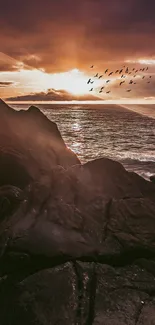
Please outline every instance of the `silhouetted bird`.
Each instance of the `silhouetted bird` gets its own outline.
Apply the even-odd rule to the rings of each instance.
[[[133,83],[136,84],[136,82]]]
[[[125,73],[128,73],[129,69],[128,71],[128,66],[125,71]]]
[[[123,82],[120,82],[120,87],[124,82],[125,84],[125,81],[121,81]]]
[[[106,83],[109,83],[110,81],[111,80],[107,80]]]
[[[119,71],[120,70],[116,70],[115,73],[118,73]]]
[[[97,74],[93,77],[98,77],[98,72]]]
[[[123,75],[120,77],[123,78],[125,76]]]
[[[101,79],[103,76],[104,75],[100,75],[98,79]]]
[[[136,76],[137,75],[132,76],[135,78]]]
[[[142,71],[145,71],[145,68],[143,68]]]
[[[91,81],[91,80],[90,78],[87,82],[88,85]]]
[[[108,91],[106,92],[107,94],[111,92],[112,91]]]
[[[131,72],[128,73],[131,74]]]
[[[113,73],[114,72],[110,72],[108,76],[112,75]]]
[[[134,81],[130,80],[129,84],[132,84],[133,82]]]
[[[89,82],[92,84],[95,82],[93,81]]]
[[[99,93],[102,93],[102,90],[100,90]]]
[[[148,68],[148,66],[146,69],[147,72]]]
[[[141,78],[144,79],[146,77],[144,76]]]
[[[126,91],[129,92],[132,90],[130,89],[128,90]]]
[[[93,65],[89,68],[94,68],[94,65]]]
[[[134,71],[136,69],[134,68],[131,70]]]
[[[137,70],[134,72],[137,73],[139,71]]]
[[[108,71],[108,70],[107,68],[105,71],[105,75]]]
[[[119,74],[121,74],[123,70],[122,68],[119,72]]]
[[[104,86],[102,86],[101,89],[102,91],[104,88]]]
[[[93,91],[93,88],[92,88],[88,91]]]

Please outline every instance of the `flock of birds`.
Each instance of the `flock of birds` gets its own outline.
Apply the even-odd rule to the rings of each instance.
[[[100,79],[103,77],[107,76],[107,79],[105,82],[106,84],[110,83],[111,79],[108,78],[109,77],[115,74],[119,76],[119,86],[121,86],[126,83],[130,85],[134,85],[136,84],[135,79],[137,75],[138,72],[142,73],[146,71],[148,71],[149,68],[148,67],[139,69],[134,68],[130,71],[129,72],[129,68],[125,66],[122,67],[124,68],[118,69],[115,71],[109,71],[109,69],[106,69],[102,75],[99,75],[99,73],[96,73],[93,77],[88,79],[87,84],[94,84],[95,80]],[[146,75],[142,75],[142,79],[145,79],[146,77],[148,85],[150,83],[150,79],[152,78],[151,74],[148,79],[147,78]],[[99,91],[99,93],[102,93],[104,90],[105,86],[102,86]],[[133,90],[130,88],[126,90],[126,92],[130,92]],[[129,81],[127,77],[130,76],[131,74],[132,79]],[[111,90],[106,91],[106,95],[107,94],[111,93]],[[94,89],[93,87],[89,90],[91,93]],[[89,68],[92,69],[94,68],[94,65],[93,65]],[[120,82],[120,78],[122,79]],[[125,79],[126,77],[126,80],[122,80]]]

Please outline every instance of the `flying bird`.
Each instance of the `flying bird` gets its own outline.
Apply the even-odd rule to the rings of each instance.
[[[128,73],[129,69],[128,70],[128,66],[125,71],[125,73]]]
[[[94,65],[93,65],[89,68],[94,68]]]
[[[87,84],[91,83],[91,79],[90,78],[87,82]]]
[[[123,78],[125,76],[123,75],[120,77]]]
[[[128,89],[127,92],[130,92],[131,90],[132,89]]]
[[[146,77],[144,76],[141,78],[144,79]]]
[[[110,72],[108,76],[112,75],[113,73],[114,72]]]
[[[111,92],[112,91],[108,91],[106,92],[107,94]]]
[[[125,81],[121,81],[123,82],[120,82],[120,87],[124,82],[125,84]]]
[[[105,75],[108,71],[108,70],[107,68],[105,71]]]
[[[95,81],[90,81],[91,84],[95,83],[93,82]]]
[[[102,93],[102,90],[100,90],[99,93]]]
[[[119,72],[119,74],[121,74],[123,70],[122,68]]]
[[[130,80],[129,84],[132,84],[133,82],[134,81]]]
[[[146,69],[147,72],[148,68],[148,66]]]
[[[93,77],[98,77],[98,72],[97,74]]]
[[[134,71],[136,69],[134,68],[131,70]]]
[[[119,71],[120,70],[116,70],[115,73],[118,73]]]
[[[93,88],[92,88],[88,91],[93,91]]]
[[[110,81],[111,80],[107,80],[106,83],[109,83]]]
[[[101,79],[103,76],[104,75],[100,75],[98,79]]]
[[[102,91],[104,88],[104,86],[102,86],[101,89]]]

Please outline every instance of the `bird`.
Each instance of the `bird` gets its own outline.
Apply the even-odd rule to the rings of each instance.
[[[132,89],[128,89],[127,92],[130,92],[131,90]]]
[[[102,91],[104,88],[104,86],[102,86],[101,89]]]
[[[93,77],[98,77],[98,72],[97,74]]]
[[[93,64],[90,68],[92,68],[90,69],[94,68],[94,66]]]
[[[124,82],[125,84],[125,81],[121,81],[123,82],[120,82],[120,87]]]
[[[134,71],[136,69],[134,68],[131,70]]]
[[[121,74],[123,70],[122,68],[119,72],[119,74]]]
[[[108,76],[112,75],[113,73],[114,72],[110,72]]]
[[[92,88],[88,91],[93,91],[93,88]]]
[[[93,82],[95,81],[90,81],[91,84],[95,83]]]
[[[136,74],[138,72],[138,68],[135,72]]]
[[[136,84],[136,82],[133,83]]]
[[[107,68],[105,71],[105,75],[108,71],[108,70]]]
[[[87,84],[91,83],[91,77],[87,82]]]
[[[129,84],[132,84],[133,82],[134,81],[130,80]]]
[[[116,70],[115,73],[119,72],[119,70]]]
[[[106,83],[109,83],[110,81],[111,80],[107,80]]]
[[[103,76],[104,75],[100,75],[98,79],[101,79]]]
[[[145,71],[145,68],[143,68],[142,71]]]
[[[123,75],[120,77],[123,78],[125,76]]]
[[[147,72],[148,68],[148,66],[146,69]]]
[[[128,70],[128,66],[125,71],[125,73],[128,73],[129,69]]]
[[[135,78],[136,76],[137,75],[132,76]]]
[[[144,76],[141,78],[144,79],[146,77]]]
[[[106,92],[107,94],[111,92],[112,91],[108,91]]]
[[[128,73],[131,74],[131,72]]]
[[[152,76],[149,76],[149,78],[152,78]]]
[[[99,93],[102,93],[102,90],[100,90]]]

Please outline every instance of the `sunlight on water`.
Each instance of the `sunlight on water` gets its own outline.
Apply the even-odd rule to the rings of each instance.
[[[92,106],[83,106],[77,105],[55,106],[45,105],[40,107],[49,119],[57,123],[59,129],[68,147],[70,147],[78,156],[83,163],[89,160],[104,157],[108,157],[120,161],[128,170],[135,171],[144,176],[147,177],[155,173],[155,120],[145,115],[141,115],[132,111],[138,109],[142,110],[142,108],[132,106],[132,110],[128,110],[123,107],[114,105]],[[154,113],[155,106],[148,109],[150,114],[151,109]],[[143,114],[145,108],[143,106]]]

